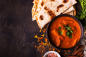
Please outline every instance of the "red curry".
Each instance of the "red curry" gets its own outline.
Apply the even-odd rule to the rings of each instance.
[[[53,21],[50,27],[50,33],[49,34],[53,43],[58,47],[65,48],[70,48],[75,46],[76,44],[80,39],[81,33],[81,29],[79,24],[76,20],[71,17],[63,16],[65,17],[61,17],[57,18],[54,22]],[[67,25],[72,28],[70,29],[74,32],[72,33],[71,34],[72,37],[71,38],[67,36],[67,30],[65,29],[65,25]],[[62,33],[61,35],[58,33],[59,29],[60,26],[62,28],[60,29]]]

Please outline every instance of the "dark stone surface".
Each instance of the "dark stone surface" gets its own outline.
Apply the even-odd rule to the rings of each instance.
[[[34,22],[33,24],[31,14],[32,4],[32,0],[0,0],[0,57],[41,57],[38,55],[40,55],[34,47],[33,42],[34,41],[33,38],[34,34],[37,33],[38,29],[37,24]]]

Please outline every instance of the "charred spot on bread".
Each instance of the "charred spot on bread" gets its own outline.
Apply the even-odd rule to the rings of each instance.
[[[54,13],[50,10],[48,10],[48,13],[51,17],[53,14]]]
[[[44,4],[43,0],[41,3],[41,6],[45,5]]]
[[[45,6],[44,9],[47,10],[49,9]]]
[[[40,15],[40,19],[43,20],[43,15]]]
[[[50,1],[54,1],[56,0],[52,0]]]
[[[61,5],[57,6],[57,12],[60,10],[58,9],[64,6],[62,3]]]
[[[51,17],[51,19],[56,16],[53,11],[49,10],[48,9],[48,13]]]
[[[67,0],[63,0],[63,3],[67,3],[69,1]]]
[[[61,5],[57,6],[57,8],[60,8],[64,6],[62,3]]]
[[[51,17],[51,19],[56,16],[53,11],[49,9],[45,6],[44,8]]]

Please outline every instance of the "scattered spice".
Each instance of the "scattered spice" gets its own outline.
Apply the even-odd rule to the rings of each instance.
[[[36,36],[35,34],[34,38],[38,38],[37,34]]]
[[[55,51],[55,48],[53,48],[53,51]]]
[[[47,37],[46,28],[42,30],[40,30],[38,34],[34,36],[34,39],[38,40],[35,42],[38,43],[33,46],[39,51],[42,56],[43,56],[45,52],[50,51],[56,51],[63,55],[65,57],[83,57],[84,55],[83,51],[84,47],[83,45],[79,45],[74,48],[75,49],[69,50],[64,50],[56,48],[50,44],[50,43]],[[61,27],[58,28],[61,29]],[[73,31],[70,32],[73,33]],[[69,30],[69,29],[68,28],[68,30]],[[40,37],[40,35],[41,35],[41,36]]]
[[[41,32],[43,30],[38,31]]]
[[[48,42],[48,40],[49,39],[45,38],[45,42]]]
[[[37,40],[37,45],[35,45],[35,49],[36,47],[38,51],[42,54],[46,53],[45,52],[50,50],[51,52],[52,50],[55,51],[56,49],[57,53],[59,51],[60,53],[60,50],[57,49],[51,45],[47,37],[46,31],[46,27],[45,29],[39,31],[39,33],[33,37]]]

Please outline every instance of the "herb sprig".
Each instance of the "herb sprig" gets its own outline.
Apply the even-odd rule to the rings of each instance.
[[[72,38],[72,34],[73,32],[70,26],[68,25],[66,25],[64,26],[67,31],[66,34],[69,38]]]
[[[61,36],[63,33],[61,30],[61,27],[57,28],[59,29],[58,32]]]
[[[76,17],[81,20],[86,19],[86,0],[78,0],[82,8],[80,12],[78,12],[78,15],[77,13]]]

